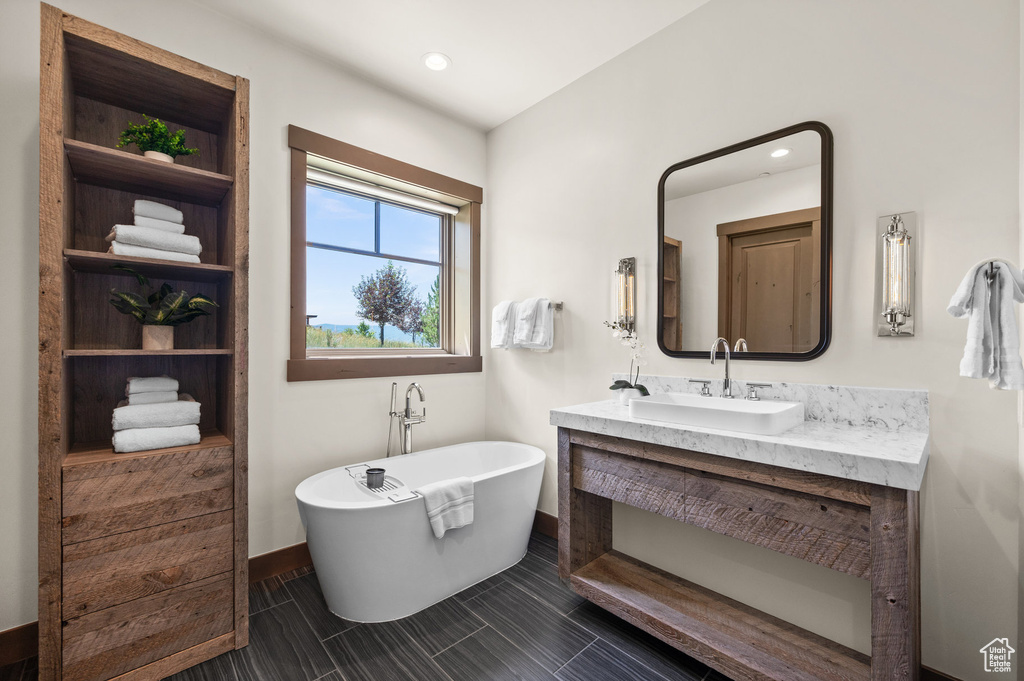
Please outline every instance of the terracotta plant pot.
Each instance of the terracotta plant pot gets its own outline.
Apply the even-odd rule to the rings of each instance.
[[[144,350],[170,350],[174,349],[174,326],[152,325],[143,325],[142,329],[143,333],[143,338],[142,345]]]
[[[144,157],[169,163],[174,163],[174,158],[170,155],[155,151],[150,150],[143,153]]]

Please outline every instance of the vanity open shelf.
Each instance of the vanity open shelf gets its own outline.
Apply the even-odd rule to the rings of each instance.
[[[232,446],[231,440],[217,429],[206,429],[201,432],[202,439],[199,444],[149,450],[125,454],[113,452],[111,444],[107,441],[91,442],[76,444],[69,451],[63,462],[63,468],[115,461],[123,461],[145,459],[170,454],[183,453]]]

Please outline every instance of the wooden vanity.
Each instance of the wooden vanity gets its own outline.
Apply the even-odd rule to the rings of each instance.
[[[575,592],[735,680],[917,680],[920,673],[920,596],[918,491],[695,451],[559,426],[558,431],[559,575]],[[871,653],[870,657],[612,549],[612,501],[643,509],[871,581]]]

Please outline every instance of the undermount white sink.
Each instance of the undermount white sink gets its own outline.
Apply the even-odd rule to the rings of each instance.
[[[720,397],[711,397],[685,393],[662,393],[631,399],[629,403],[629,414],[631,418],[636,418],[671,422],[684,425],[765,435],[779,434],[803,422],[804,418],[804,407],[803,403],[766,400],[753,401],[740,398],[729,399]]]

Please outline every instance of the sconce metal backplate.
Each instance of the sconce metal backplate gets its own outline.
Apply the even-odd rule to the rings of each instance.
[[[881,216],[877,219],[876,242],[876,279],[874,301],[874,316],[878,337],[906,337],[915,335],[915,322],[918,311],[915,301],[916,276],[916,255],[919,245],[920,234],[915,212],[908,212]],[[885,264],[883,260],[883,239],[895,215],[898,215],[910,238],[908,265],[909,317],[901,318],[901,323],[895,331],[890,323],[885,319],[882,303],[885,284]]]

